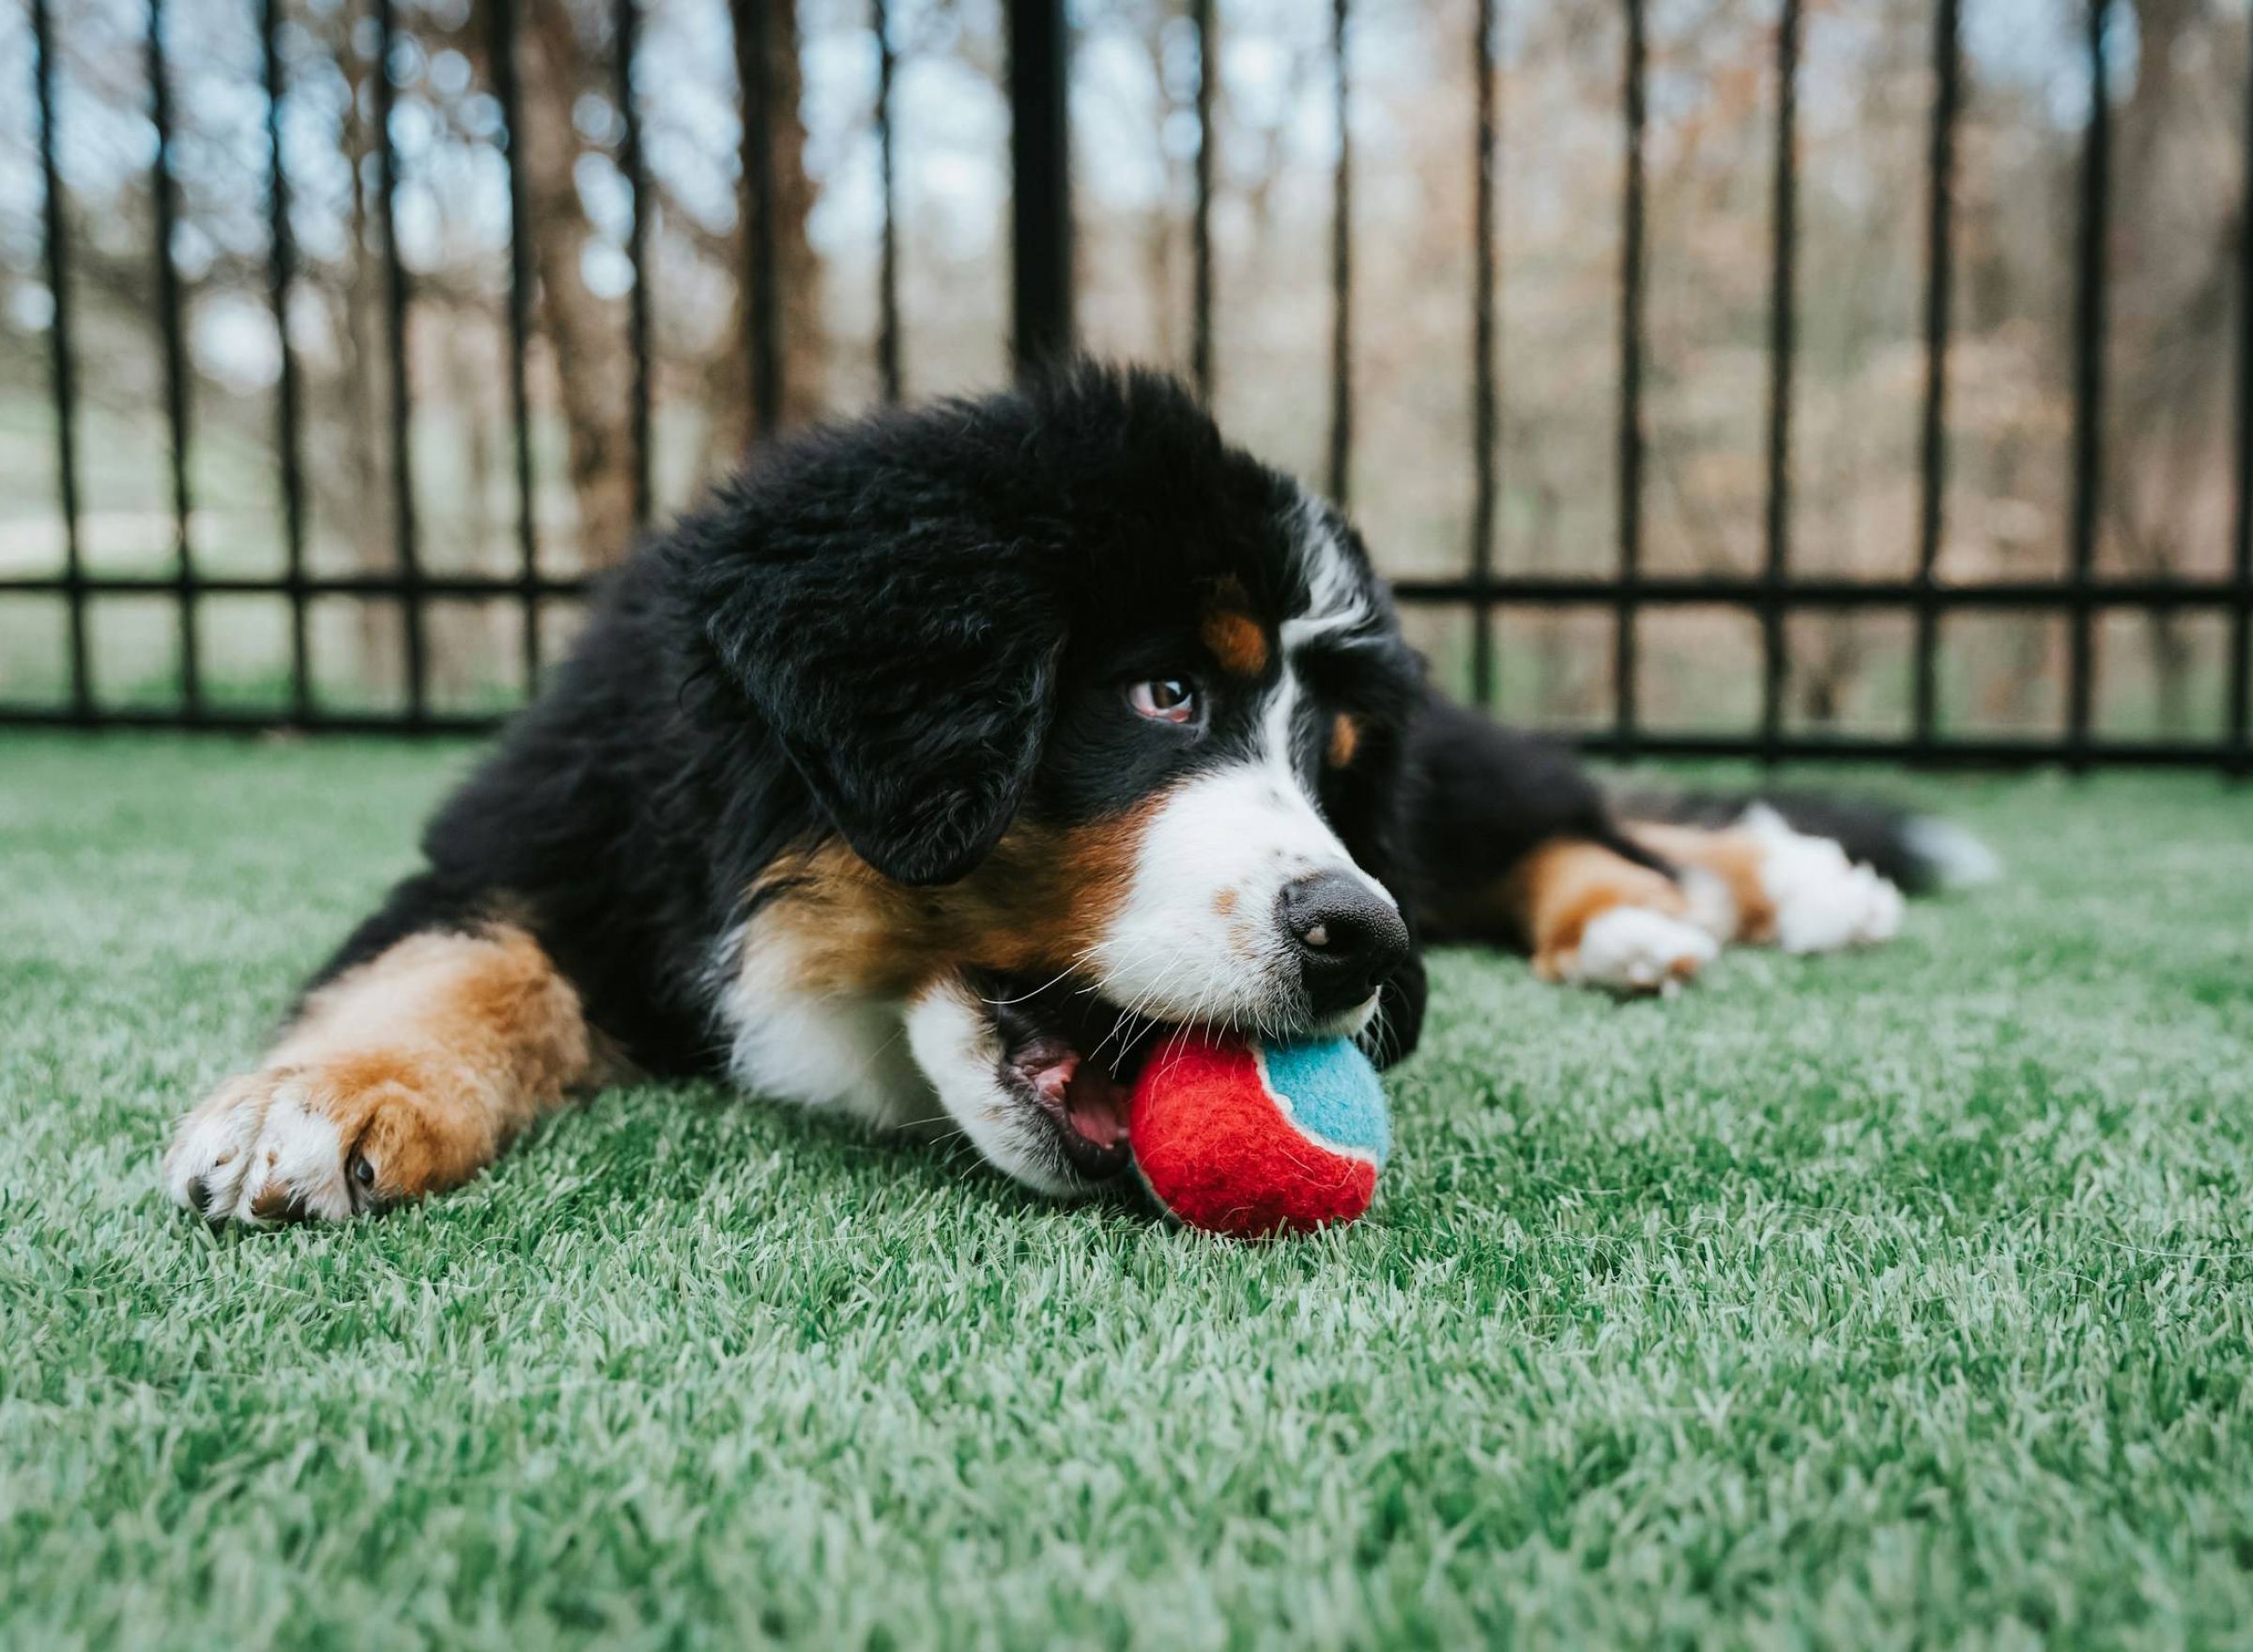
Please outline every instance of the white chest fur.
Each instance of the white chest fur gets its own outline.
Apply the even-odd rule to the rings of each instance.
[[[786,925],[762,925],[756,916],[723,941],[717,964],[723,982],[719,1012],[729,1039],[729,1072],[736,1084],[748,1091],[819,1109],[837,1109],[875,1126],[897,1128],[918,1124],[937,1112],[929,1087],[915,1063],[903,1030],[904,1006],[898,1001],[809,987],[804,939]]]

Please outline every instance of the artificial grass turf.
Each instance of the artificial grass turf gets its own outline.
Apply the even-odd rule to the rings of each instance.
[[[407,863],[417,816],[467,757],[461,747],[15,738],[0,757],[0,1640],[156,1644],[895,1643],[1238,1644],[1548,1640],[2242,1642],[2253,1622],[2253,795],[2205,778],[1890,782],[1984,830],[2013,863],[2003,888],[1914,910],[1906,938],[1884,952],[1815,962],[1733,952],[1692,995],[1627,1006],[1538,987],[1516,961],[1443,954],[1425,1050],[1393,1082],[1397,1149],[1371,1218],[1312,1241],[1246,1249],[1150,1226],[1129,1209],[1040,1204],[976,1169],[698,1088],[616,1093],[558,1118],[468,1191],[357,1226],[215,1238],[159,1201],[154,1163],[176,1111],[253,1050],[293,982]]]

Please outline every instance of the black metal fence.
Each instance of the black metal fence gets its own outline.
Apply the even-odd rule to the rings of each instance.
[[[1626,0],[1620,104],[1625,138],[1618,306],[1617,573],[1605,577],[1525,576],[1497,570],[1496,0],[1469,0],[1463,24],[1477,70],[1475,352],[1465,390],[1473,406],[1475,499],[1467,577],[1400,581],[1398,599],[1472,613],[1472,691],[1487,702],[1494,691],[1494,618],[1505,609],[1608,609],[1614,620],[1614,722],[1584,742],[1602,754],[2215,767],[2253,773],[2253,220],[2238,221],[2231,570],[2220,580],[2099,578],[2097,572],[2112,133],[2106,93],[2115,0],[2082,0],[2092,95],[2080,163],[2075,274],[2072,491],[2064,579],[1945,585],[1935,576],[1943,542],[1956,151],[1962,99],[1962,0],[1934,0],[1917,573],[1906,580],[1809,578],[1793,574],[1788,487],[1792,441],[1799,68],[1803,0],[1783,0],[1776,36],[1764,568],[1756,576],[1652,577],[1643,569],[1647,0]],[[279,578],[204,577],[192,542],[187,361],[171,230],[176,210],[163,0],[149,0],[146,45],[155,133],[156,277],[170,447],[175,568],[168,577],[93,574],[82,557],[69,257],[57,167],[53,0],[29,0],[35,52],[63,569],[56,575],[0,577],[0,593],[61,596],[68,611],[69,697],[59,705],[0,705],[0,725],[122,725],[417,731],[477,729],[492,718],[437,711],[429,704],[425,615],[433,599],[511,598],[521,604],[527,681],[540,669],[542,604],[583,597],[585,581],[544,575],[538,567],[526,365],[530,283],[524,177],[507,137],[511,242],[507,309],[519,570],[513,578],[428,574],[418,552],[406,322],[414,295],[391,229],[398,188],[389,71],[374,75],[379,231],[385,260],[396,573],[316,576],[306,566],[299,386],[285,324],[295,265],[279,111],[284,90],[276,0],[260,0],[268,118],[268,295],[281,341],[277,485],[287,564]],[[1021,363],[1067,348],[1074,335],[1067,104],[1069,30],[1064,0],[1011,0],[1008,8],[1015,348]],[[2230,625],[2220,734],[2209,740],[2125,742],[2100,738],[2094,727],[2097,619],[2115,610],[2219,612]],[[1947,734],[1938,725],[1937,658],[1941,620],[1972,609],[2063,617],[2069,640],[2063,732],[2052,737],[1994,739]],[[1913,724],[1905,738],[1878,739],[1786,732],[1787,620],[1805,611],[1891,611],[1914,617]],[[1764,672],[1757,727],[1718,737],[1647,733],[1636,706],[1638,616],[1648,608],[1717,604],[1757,616]],[[764,0],[731,0],[743,94],[748,361],[754,429],[772,429],[783,400]],[[323,596],[397,602],[404,616],[406,704],[395,715],[337,714],[315,702],[307,604]],[[291,619],[287,709],[248,713],[207,704],[197,650],[199,600],[241,594],[286,597]],[[100,705],[93,688],[86,620],[89,599],[118,594],[166,597],[176,606],[181,692],[177,708],[134,711]],[[1346,40],[1352,0],[1331,0],[1338,148],[1333,184],[1327,488],[1346,500],[1354,439],[1354,277]],[[633,78],[640,0],[615,0],[616,92],[624,129],[620,160],[632,194],[630,330],[636,514],[650,514],[651,393],[649,286],[643,276],[646,192]],[[1214,0],[1188,0],[1200,52],[1194,184],[1191,377],[1209,395],[1213,375],[1212,80],[1203,69]],[[898,394],[899,324],[893,225],[892,67],[885,0],[870,0],[881,59],[877,113],[883,212],[878,354],[882,385]],[[493,84],[506,135],[518,130],[517,0],[484,0]],[[379,66],[392,61],[393,0],[372,0]],[[2253,206],[2253,86],[2248,86],[2245,189]]]

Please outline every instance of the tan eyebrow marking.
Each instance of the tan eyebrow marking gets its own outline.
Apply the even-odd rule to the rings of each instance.
[[[1204,645],[1224,671],[1238,678],[1256,679],[1265,670],[1270,656],[1265,631],[1249,615],[1234,608],[1215,607],[1206,613],[1200,633]]]
[[[1331,767],[1342,768],[1351,764],[1357,751],[1361,736],[1360,725],[1350,713],[1340,712],[1333,720],[1326,750],[1327,760]]]

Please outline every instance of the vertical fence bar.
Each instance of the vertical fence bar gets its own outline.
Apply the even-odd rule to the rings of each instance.
[[[1338,145],[1334,180],[1331,262],[1333,310],[1331,348],[1330,422],[1327,453],[1328,495],[1341,506],[1349,502],[1352,439],[1352,316],[1351,162],[1349,44],[1349,0],[1332,0],[1332,44],[1334,67],[1334,117]]]
[[[1484,709],[1494,703],[1494,603],[1488,587],[1494,574],[1498,481],[1496,450],[1498,409],[1495,305],[1496,264],[1495,248],[1497,119],[1495,76],[1494,0],[1477,0],[1473,61],[1477,77],[1476,104],[1473,424],[1475,488],[1471,553],[1472,574],[1479,589],[1473,604],[1472,686],[1475,701]]]
[[[1197,146],[1194,168],[1192,224],[1192,320],[1191,377],[1200,399],[1209,405],[1214,391],[1212,310],[1214,293],[1210,222],[1213,176],[1214,108],[1218,71],[1212,0],[1191,0],[1190,14],[1197,48],[1197,80],[1195,95]]]
[[[774,227],[774,203],[768,37],[770,23],[768,0],[731,0],[741,96],[746,280],[743,299],[749,374],[751,420],[754,438],[770,435],[779,423],[783,392]]]
[[[1789,553],[1791,420],[1796,323],[1795,267],[1796,234],[1797,96],[1801,23],[1801,0],[1783,0],[1777,38],[1777,97],[1773,182],[1765,589],[1761,613],[1764,662],[1761,733],[1765,759],[1772,763],[1780,754],[1788,662],[1786,598]]]
[[[1936,576],[1943,542],[1947,457],[1945,418],[1952,289],[1955,133],[1961,103],[1960,0],[1938,0],[1933,38],[1934,95],[1929,151],[1924,310],[1925,373],[1920,443],[1920,502],[1917,575],[1919,601],[1916,616],[1913,742],[1917,757],[1929,758],[1935,747],[1938,722],[1937,663],[1940,605]]]
[[[397,219],[398,161],[392,127],[393,103],[392,65],[395,27],[392,0],[374,0],[377,39],[375,86],[375,117],[377,128],[378,194],[384,249],[395,543],[401,575],[408,725],[418,727],[426,721],[427,678],[424,623],[425,598],[417,533],[410,441],[411,415],[409,365],[406,334],[409,306],[408,280],[398,240]]]
[[[872,23],[878,52],[878,91],[875,114],[879,150],[881,211],[879,301],[878,361],[883,396],[888,403],[899,403],[903,392],[898,302],[898,276],[894,138],[894,82],[896,63],[890,30],[888,0],[873,0]]]
[[[2101,490],[2102,434],[2109,196],[2110,111],[2106,42],[2111,0],[2084,0],[2092,98],[2081,168],[2075,329],[2076,359],[2070,557],[2071,619],[2068,695],[2068,763],[2077,771],[2087,766],[2094,699],[2093,610],[2091,590]]]
[[[182,316],[183,296],[173,247],[178,214],[178,194],[172,156],[172,115],[168,67],[165,54],[163,0],[148,0],[145,46],[155,145],[151,179],[154,212],[158,329],[163,362],[180,670],[181,702],[188,721],[199,716],[203,700],[197,629],[196,578],[192,530],[190,382]]]
[[[2237,774],[2253,777],[2253,78],[2249,78],[2244,133],[2244,169],[2238,233],[2238,351],[2235,420],[2233,558],[2234,605],[2226,723]]]
[[[489,59],[502,123],[501,139],[508,188],[510,245],[507,298],[510,396],[513,425],[519,589],[524,672],[528,694],[537,690],[542,660],[540,578],[528,364],[530,329],[529,304],[532,286],[531,248],[522,162],[515,0],[486,0]]]
[[[648,266],[649,191],[634,76],[639,29],[639,0],[616,0],[614,33],[615,96],[621,120],[620,164],[629,186],[631,218],[626,250],[633,277],[628,314],[629,347],[632,368],[630,423],[633,450],[633,519],[636,529],[646,528],[651,516],[651,383],[650,277]]]
[[[45,273],[51,299],[50,362],[52,398],[56,422],[56,491],[63,529],[64,569],[71,716],[86,723],[94,717],[81,522],[76,439],[77,395],[72,343],[69,258],[61,183],[56,158],[58,135],[55,96],[55,51],[49,0],[30,0],[36,63],[35,88],[38,111]]]
[[[1020,375],[1068,353],[1075,334],[1068,106],[1068,29],[1064,0],[1010,0],[1008,7],[1008,83],[1011,106],[1013,309],[1013,357]]]
[[[1615,739],[1619,757],[1633,756],[1638,728],[1636,601],[1641,571],[1642,470],[1645,448],[1641,410],[1644,309],[1645,160],[1647,52],[1644,0],[1627,0],[1624,76],[1625,151],[1620,309],[1620,390],[1618,442],[1618,585],[1616,600],[1615,672]]]
[[[311,667],[306,582],[304,497],[299,435],[301,413],[298,367],[289,324],[296,255],[282,129],[284,81],[279,38],[282,0],[260,0],[260,27],[268,174],[267,202],[268,220],[268,293],[279,350],[275,435],[284,529],[289,620],[292,719],[300,726],[311,720]]]

